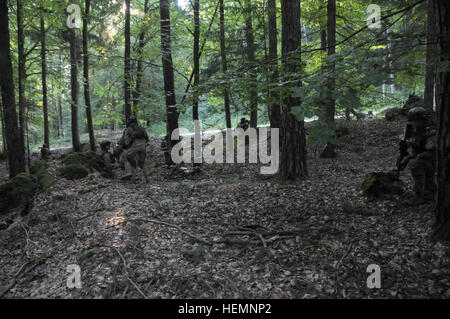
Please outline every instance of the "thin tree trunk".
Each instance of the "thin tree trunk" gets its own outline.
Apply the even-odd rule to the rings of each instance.
[[[301,99],[289,96],[284,99],[284,106],[282,110],[281,148],[280,171],[282,180],[293,180],[306,177],[307,173],[306,152],[306,140],[305,135],[304,122],[299,120],[291,112],[293,106],[297,106],[301,104]],[[289,75],[297,73],[300,69],[301,59],[300,53],[301,45],[300,10],[300,1],[296,0],[281,0],[282,20],[282,56],[283,68],[286,73],[285,77],[290,79],[297,87],[302,85],[300,81]]]
[[[170,139],[173,131],[178,128],[178,111],[176,107],[176,99],[174,85],[174,76],[171,47],[171,30],[170,19],[169,0],[160,0],[160,18],[162,63],[163,67],[164,83],[166,106],[166,140],[169,150],[166,150],[166,154],[169,153],[172,148],[177,142]],[[166,162],[169,165],[173,163],[170,156],[165,156]]]
[[[130,0],[125,0],[126,7],[125,20],[125,46],[124,69],[124,86],[125,94],[124,92],[125,104],[125,117],[127,122],[131,114],[131,60],[130,27]]]
[[[1,103],[1,98],[0,100],[0,107],[1,105],[0,112],[0,118],[2,126],[2,134],[3,152],[3,156],[6,156],[7,154],[6,138],[5,133],[5,124],[3,112],[3,106]]]
[[[50,136],[49,130],[48,113],[48,107],[47,86],[47,82],[46,59],[46,45],[45,22],[42,16],[41,17],[40,22],[41,46],[41,58],[42,80],[42,85],[43,105],[44,127],[44,143],[50,148],[49,136]]]
[[[194,74],[194,70],[193,70],[190,75],[184,94],[181,100],[181,104],[183,104],[190,89],[192,82],[192,81]],[[218,1],[212,18],[209,25],[208,29],[206,33],[209,33],[210,31],[216,16],[216,14],[219,8],[219,1]],[[201,48],[200,47],[199,58],[203,55],[202,54],[203,50],[206,43],[206,36],[203,40]]]
[[[225,39],[225,27],[224,4],[224,0],[219,0],[220,9],[220,41],[221,51],[222,69],[225,80],[227,75],[228,70],[226,50]],[[226,83],[223,90],[224,99],[224,103],[226,122],[227,128],[232,128],[231,119],[230,104],[229,91],[229,87]]]
[[[5,131],[5,137],[6,141],[9,166],[9,175],[11,179],[18,174],[25,171],[25,163],[24,146],[17,120],[14,87],[13,71],[12,67],[10,47],[10,42],[9,23],[7,1],[0,1],[0,69],[1,71],[0,80],[4,121]]]
[[[31,157],[30,150],[29,131],[29,105],[26,109],[25,125],[26,133],[26,145],[27,159],[28,171],[30,171],[31,167]]]
[[[270,122],[272,128],[281,128],[281,111],[279,103],[280,99],[276,84],[278,83],[279,72],[278,65],[277,30],[276,5],[276,0],[268,0],[268,15],[269,37],[269,54],[270,76],[270,86],[272,87],[269,91],[270,107],[269,105],[270,115]]]
[[[328,18],[327,27],[328,53],[329,57],[335,54],[336,38],[336,0],[328,0],[328,7],[327,14]],[[328,82],[327,88],[328,86],[329,95],[326,106],[326,121],[333,123],[335,118],[335,98],[334,100],[335,80],[334,76],[335,68],[335,62],[329,60],[328,67],[328,71],[330,72],[331,76]]]
[[[435,229],[435,238],[442,240],[450,240],[450,136],[450,72],[447,70],[441,70],[437,75],[436,97],[438,120],[437,153],[437,187]],[[447,66],[450,61],[450,42],[448,35],[450,32],[450,2],[443,0],[434,0],[434,10],[437,22],[437,30],[438,38],[437,54],[440,63]]]
[[[84,87],[84,95],[86,107],[86,114],[88,131],[89,135],[90,145],[91,150],[95,152],[96,150],[96,146],[94,132],[92,116],[90,96],[89,73],[89,61],[88,38],[88,22],[90,11],[90,0],[85,0],[85,14],[83,18],[83,53]]]
[[[257,77],[255,61],[255,48],[253,27],[252,18],[252,5],[251,0],[244,0],[245,9],[244,7],[245,23],[245,30],[247,46],[247,56],[248,64],[250,69],[249,73],[250,77],[249,82],[249,91],[250,113],[250,127],[257,128],[258,102]]]
[[[62,109],[62,94],[58,88],[57,106],[58,122],[58,137],[62,138],[63,136],[64,138],[63,116]],[[62,74],[62,58],[60,53],[59,55],[58,74]]]
[[[194,121],[199,119],[198,111],[199,97],[198,86],[200,81],[199,50],[200,31],[199,16],[199,8],[200,4],[199,0],[194,0],[193,6],[194,22],[194,44],[193,48],[194,80],[193,105],[193,119]]]
[[[62,100],[61,93],[58,93],[57,103],[59,104],[57,105],[58,111],[58,137],[62,138],[63,136],[64,138],[63,118],[62,111]]]
[[[435,17],[433,4],[433,0],[428,0],[428,7],[427,30],[427,42],[426,65],[425,85],[424,94],[424,107],[428,109],[433,109],[434,103],[435,89],[436,65],[436,28],[435,24],[436,20]]]
[[[136,110],[140,100],[142,82],[143,74],[143,65],[142,60],[143,50],[145,46],[146,23],[147,16],[148,12],[148,0],[145,0],[144,5],[144,20],[142,29],[139,35],[138,50],[137,48],[138,57],[136,75],[136,80],[135,89],[133,92],[133,106]]]
[[[24,38],[23,15],[23,5],[22,0],[17,0],[17,24],[18,46],[18,79],[19,101],[19,117],[20,137],[23,145],[25,145],[25,141],[24,137],[25,131],[25,112],[26,102],[25,93],[26,71],[25,67],[26,59],[24,47]]]
[[[73,149],[76,153],[80,151],[80,144],[78,122],[78,107],[79,93],[78,72],[77,39],[76,34],[76,30],[73,28],[69,29],[70,41],[70,52],[71,74],[71,121],[72,141]]]

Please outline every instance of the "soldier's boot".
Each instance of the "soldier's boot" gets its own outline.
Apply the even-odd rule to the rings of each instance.
[[[133,175],[133,168],[131,164],[127,159],[125,162],[125,175],[120,179],[125,180],[129,180]]]

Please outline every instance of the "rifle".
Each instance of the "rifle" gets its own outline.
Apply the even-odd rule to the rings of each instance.
[[[413,124],[407,124],[404,133],[402,140],[400,141],[399,148],[400,154],[397,160],[396,166],[397,168],[397,180],[400,176],[402,170],[403,171],[406,167],[408,163],[407,162],[402,164],[403,159],[408,156],[410,155],[408,151],[408,146],[407,141],[411,136],[413,128]]]

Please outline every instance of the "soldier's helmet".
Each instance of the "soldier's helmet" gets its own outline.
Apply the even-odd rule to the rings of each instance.
[[[100,144],[101,149],[104,150],[108,148],[111,144],[111,142],[107,140],[103,141]]]
[[[127,125],[127,126],[131,125],[133,123],[137,123],[137,119],[136,116],[132,115],[128,118]]]
[[[408,113],[408,121],[411,121],[426,120],[427,114],[427,112],[425,108],[421,107],[415,107],[411,109],[410,109]]]

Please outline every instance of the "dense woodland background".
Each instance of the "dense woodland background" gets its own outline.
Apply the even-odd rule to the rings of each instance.
[[[348,1],[326,0],[190,0],[61,1],[1,0],[0,7],[1,132],[0,155],[5,160],[2,181],[28,171],[39,176],[40,168],[33,163],[33,154],[45,143],[54,151],[68,146],[76,153],[98,150],[98,142],[107,139],[115,140],[121,136],[127,119],[134,114],[151,135],[149,162],[153,176],[151,184],[121,184],[94,174],[78,183],[57,178],[51,192],[36,193],[35,205],[25,207],[31,219],[25,227],[26,240],[16,247],[12,244],[18,233],[4,233],[5,256],[20,255],[22,250],[34,256],[33,268],[47,260],[69,261],[93,249],[111,263],[112,286],[101,293],[95,288],[76,296],[125,296],[129,288],[138,297],[173,297],[218,297],[259,297],[295,297],[322,296],[347,297],[350,288],[354,297],[365,295],[357,281],[340,282],[343,260],[351,258],[359,271],[361,252],[369,254],[372,249],[403,276],[433,281],[428,287],[398,286],[375,296],[450,296],[447,271],[434,271],[448,262],[448,250],[432,241],[450,239],[450,72],[450,3],[443,0]],[[366,172],[393,169],[403,122],[384,122],[386,111],[402,107],[409,98],[423,97],[423,106],[437,113],[437,194],[434,202],[410,209],[393,197],[377,204],[362,200],[358,188]],[[163,170],[161,163],[171,164],[160,147],[176,127],[194,130],[194,120],[203,120],[203,130],[234,128],[242,117],[249,118],[251,127],[268,126],[281,129],[280,173],[273,177],[260,177],[253,166],[220,167],[204,165],[201,175],[194,177]],[[181,266],[172,262],[184,243],[177,235],[158,231],[162,224],[212,250],[192,250],[224,267],[221,279],[201,278],[192,291],[182,286],[191,280],[182,276]],[[144,252],[151,251],[165,267],[157,277],[136,278],[124,261],[124,281],[117,280],[121,260],[137,258],[137,267],[148,267]],[[325,266],[312,275],[311,287],[320,292],[302,294],[290,277],[300,271],[296,264],[317,265],[330,258],[337,278]],[[114,230],[125,225],[125,215],[138,225],[125,228],[131,247],[143,249],[133,257],[122,255],[120,243],[105,250],[105,243],[123,240],[96,225],[105,219]],[[139,226],[148,223],[134,204],[145,203],[145,214],[151,214],[155,243],[138,240],[142,234]],[[234,246],[262,245],[255,258],[269,263],[246,273],[254,261],[243,256],[253,249],[238,250]],[[228,257],[237,260],[235,266],[245,277],[240,288],[225,280],[239,275],[227,273]],[[40,220],[61,223],[61,232],[40,236]],[[325,147],[336,146],[337,159],[323,160],[316,155]],[[64,157],[48,163],[48,174],[58,177]],[[321,248],[316,253],[303,251],[291,260],[288,253],[302,250],[305,241]],[[211,262],[192,269],[192,276],[213,274]],[[64,241],[64,247],[34,251],[56,240]],[[15,259],[4,260],[12,275],[20,267]],[[383,239],[366,241],[374,226],[377,234],[390,234]],[[18,283],[20,271],[0,294],[5,294]],[[74,247],[64,240],[65,232],[78,239]],[[24,283],[13,296],[30,295]],[[224,237],[243,235],[249,241],[232,241]],[[275,281],[267,279],[281,268],[286,267]],[[375,3],[381,9],[379,18],[369,19],[376,12]],[[66,292],[48,286],[56,297]],[[356,268],[348,267],[344,276],[351,277]],[[211,213],[213,208],[226,214],[227,218]],[[254,283],[255,292],[242,292]],[[61,210],[71,206],[71,212],[63,216]],[[206,220],[204,228],[198,227],[200,217]],[[141,278],[147,288],[145,293],[139,287]],[[267,226],[263,231],[245,226]],[[153,250],[154,243],[168,251]],[[412,187],[408,174],[405,189]],[[186,202],[186,188],[193,203]],[[311,230],[311,237],[304,237],[306,229]],[[49,296],[48,292],[39,292],[36,296]],[[156,219],[162,211],[166,219]],[[348,131],[342,135],[342,122]],[[393,243],[402,241],[402,249]],[[433,265],[422,264],[433,259]],[[77,198],[85,196],[81,205]]]
[[[417,4],[413,1],[378,1],[382,16],[392,16],[381,21],[381,28],[355,33],[366,26],[368,14],[366,10],[373,1],[340,1],[336,7],[336,40],[328,39],[327,1],[302,1],[301,34],[302,69],[297,75],[303,82],[303,87],[297,89],[297,94],[302,97],[302,106],[296,113],[310,119],[320,115],[329,92],[327,85],[330,79],[336,78],[333,88],[337,116],[345,116],[345,111],[368,112],[379,112],[387,108],[402,105],[409,94],[423,95],[427,47],[427,1]],[[250,117],[250,106],[258,106],[257,124],[270,124],[268,106],[274,103],[269,91],[277,91],[285,81],[282,77],[276,83],[269,67],[271,63],[278,63],[281,56],[281,14],[280,1],[202,1],[199,7],[198,39],[195,39],[194,10],[188,1],[170,1],[171,48],[177,108],[180,113],[179,126],[193,130],[193,92],[198,92],[198,111],[205,128],[226,128],[226,123],[223,90],[226,84],[231,115],[231,124],[234,128],[241,116]],[[125,73],[124,57],[127,52],[126,39],[126,1],[92,1],[87,27],[90,82],[89,87],[90,104],[94,131],[110,129],[122,130],[124,126],[124,108],[129,105],[153,135],[166,135],[164,81],[161,61],[160,14],[158,1],[130,1],[130,66]],[[68,1],[18,1],[22,13],[19,20],[17,1],[9,1],[12,58],[17,98],[30,147],[36,149],[42,145],[45,137],[44,122],[48,118],[48,138],[53,149],[61,145],[71,145],[71,116],[70,37],[66,26]],[[86,118],[83,78],[84,47],[82,26],[75,31],[76,41],[79,91],[78,104],[79,129],[82,141],[88,142],[88,122]],[[86,5],[83,1],[71,1],[80,6],[83,18]],[[195,42],[200,57],[196,76]],[[124,88],[125,78],[131,91],[128,97]],[[320,122],[316,124],[322,135],[326,135]],[[337,42],[336,54],[331,53],[333,42]],[[324,144],[318,137],[309,142]],[[325,67],[330,63],[334,64],[334,71]],[[274,7],[274,14],[270,17],[270,6]],[[222,44],[221,17],[224,31]],[[45,67],[45,83],[43,84],[43,67]],[[22,72],[19,81],[19,64]],[[250,90],[253,84],[257,91]],[[225,74],[223,62],[226,58]]]

